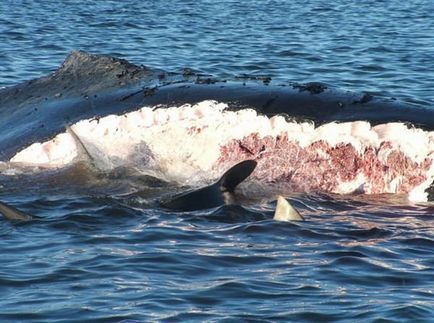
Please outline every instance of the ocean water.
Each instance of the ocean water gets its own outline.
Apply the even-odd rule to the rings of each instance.
[[[158,196],[172,189],[163,183],[134,178],[134,184],[148,189],[129,192],[131,186],[122,175],[95,183],[81,182],[67,173],[32,176],[0,176],[0,199],[40,218],[26,223],[16,223],[0,218],[0,321],[99,321],[103,322],[160,321],[310,321],[388,321],[430,322],[434,316],[434,209],[433,203],[411,204],[396,196],[342,196],[319,194],[293,195],[290,200],[308,220],[300,223],[280,223],[272,220],[275,205],[273,201],[184,213],[174,213],[143,202],[143,196]],[[54,71],[72,50],[78,49],[125,58],[134,63],[176,72],[188,67],[200,73],[230,79],[240,75],[267,76],[280,81],[323,82],[339,88],[391,97],[434,110],[434,3],[430,1],[308,1],[124,1],[4,1],[0,2],[0,87],[7,87]]]

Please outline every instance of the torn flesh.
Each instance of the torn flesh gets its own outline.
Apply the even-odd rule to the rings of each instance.
[[[225,104],[212,101],[204,101],[194,105],[186,105],[179,107],[146,107],[121,115],[112,115],[96,120],[83,120],[71,126],[81,143],[68,132],[61,133],[49,141],[33,144],[17,153],[9,162],[15,164],[48,167],[63,167],[75,161],[83,150],[78,146],[83,146],[97,167],[106,171],[121,166],[130,166],[144,172],[153,172],[164,179],[190,185],[194,185],[215,179],[227,168],[245,159],[255,159],[259,164],[252,176],[257,181],[268,184],[284,184],[290,191],[303,192],[322,191],[342,194],[353,193],[375,194],[388,193],[406,194],[412,201],[426,201],[428,188],[434,180],[434,132],[409,127],[402,123],[389,123],[372,126],[369,122],[361,121],[341,123],[329,123],[316,128],[313,123],[288,121],[282,116],[265,117],[248,108],[230,112]]]

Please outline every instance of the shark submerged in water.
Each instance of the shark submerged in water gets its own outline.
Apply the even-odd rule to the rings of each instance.
[[[179,194],[160,201],[160,204],[165,208],[179,212],[184,211],[194,211],[235,204],[238,202],[235,193],[235,188],[251,174],[257,165],[256,161],[250,160],[246,160],[232,167],[215,183],[211,185]],[[274,219],[278,221],[297,221],[304,220],[297,210],[291,206],[289,202],[281,196],[279,196],[277,202]],[[14,221],[29,221],[35,219],[35,217],[19,210],[12,206],[0,201],[0,212],[6,219]]]
[[[7,164],[6,170],[30,167],[37,171],[69,167],[85,151],[93,167],[106,173],[122,167],[156,175],[164,180],[200,188],[204,182],[214,180],[231,167],[245,160],[253,160],[258,164],[250,176],[252,180],[272,186],[277,184],[284,189],[281,194],[293,192],[321,192],[343,194],[401,194],[414,201],[434,200],[434,109],[410,105],[396,100],[338,90],[321,83],[298,84],[294,83],[276,84],[271,80],[245,77],[228,81],[198,75],[193,72],[170,73],[131,64],[124,60],[77,51],[70,54],[60,68],[50,75],[0,90],[0,160]]]

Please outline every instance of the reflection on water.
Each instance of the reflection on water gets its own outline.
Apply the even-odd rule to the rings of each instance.
[[[41,216],[41,220],[23,224],[0,221],[1,251],[7,261],[0,270],[0,284],[5,295],[1,317],[6,320],[18,320],[18,313],[34,320],[50,317],[63,318],[66,310],[77,318],[119,320],[123,319],[160,320],[194,319],[201,312],[199,319],[238,319],[279,320],[285,318],[297,320],[323,319],[330,320],[347,319],[358,313],[363,317],[371,319],[402,316],[410,319],[429,318],[433,311],[428,305],[432,297],[432,289],[425,283],[432,280],[434,274],[431,254],[434,243],[433,220],[427,215],[425,206],[395,205],[386,197],[337,197],[321,195],[297,195],[298,210],[307,218],[306,222],[284,223],[272,221],[275,201],[243,207],[226,207],[200,212],[177,214],[163,212],[151,207],[128,207],[128,198],[120,204],[118,198],[68,195],[69,187],[60,187],[55,198],[50,198],[50,191],[39,190],[41,195],[15,202],[16,206]],[[1,199],[10,201],[12,197],[3,191]],[[28,300],[23,308],[23,298]],[[403,295],[412,295],[410,300]]]
[[[309,2],[301,1],[251,1],[247,3],[228,0],[216,2],[210,1],[193,2],[173,1],[169,9],[164,2],[143,2],[139,1],[119,2],[55,3],[44,1],[25,1],[18,6],[9,0],[0,3],[0,40],[2,44],[0,74],[0,86],[13,84],[52,72],[74,48],[100,54],[108,54],[126,58],[130,61],[169,71],[189,67],[201,73],[224,77],[236,75],[265,75],[284,81],[319,81],[347,89],[386,95],[433,107],[432,80],[427,70],[434,56],[433,38],[434,32],[433,18],[434,12],[433,3],[429,1],[403,3],[396,0],[387,2],[343,2],[325,3],[319,0]]]
[[[154,201],[174,188],[166,183],[120,174],[114,178],[94,177],[91,182],[86,169],[72,169],[27,176],[32,170],[0,177],[0,199],[42,219],[25,223],[11,223],[0,217],[0,246],[2,261],[0,268],[0,320],[4,322],[65,320],[113,322],[144,321],[352,321],[431,321],[433,316],[434,246],[434,208],[432,204],[410,204],[399,196],[341,196],[314,194],[287,195],[308,221],[293,223],[272,222],[275,204],[272,189],[248,194],[245,205],[179,214],[160,210]],[[95,53],[116,55],[137,63],[169,71],[190,67],[200,73],[232,78],[236,75],[270,76],[282,83],[320,81],[336,87],[394,97],[430,108],[434,107],[432,73],[434,10],[432,2],[374,1],[357,2],[291,1],[171,1],[170,6],[161,1],[7,1],[0,2],[0,88],[46,74],[56,68],[72,49],[81,49]]]

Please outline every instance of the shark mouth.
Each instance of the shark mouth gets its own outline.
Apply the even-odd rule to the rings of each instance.
[[[343,194],[355,193],[372,194],[390,193],[407,195],[411,201],[428,201],[430,184],[434,182],[434,132],[409,126],[401,122],[373,124],[367,121],[331,122],[316,126],[314,122],[292,120],[282,115],[266,116],[248,108],[233,110],[225,103],[206,100],[198,103],[172,107],[148,106],[119,115],[115,114],[78,121],[70,126],[70,130],[60,133],[46,141],[32,144],[16,153],[10,160],[10,164],[51,168],[65,167],[86,155],[98,169],[105,171],[127,166],[142,172],[154,174],[163,179],[190,185],[217,178],[222,171],[243,160],[251,158],[259,164],[250,178],[268,185],[278,185],[292,192],[309,192],[316,191]]]

